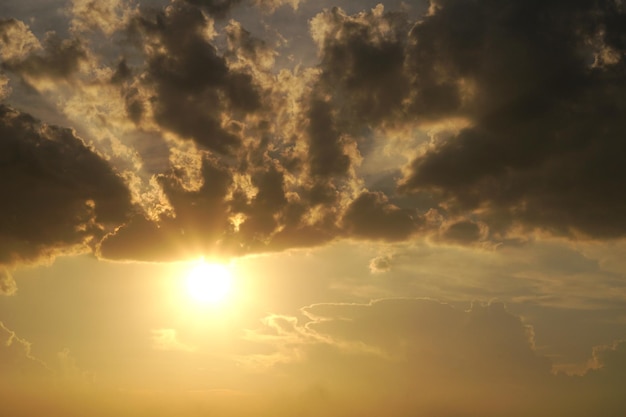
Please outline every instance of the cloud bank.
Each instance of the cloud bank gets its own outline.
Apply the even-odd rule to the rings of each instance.
[[[280,381],[303,390],[314,386],[326,394],[319,400],[339,415],[343,406],[362,415],[380,415],[382,403],[387,413],[398,416],[421,414],[437,416],[558,415],[587,416],[590,412],[604,415],[617,416],[624,413],[624,404],[618,387],[623,384],[624,342],[596,347],[585,375],[573,376],[551,373],[551,360],[542,355],[535,345],[533,328],[511,313],[501,303],[475,304],[465,311],[434,300],[422,299],[380,299],[367,304],[316,304],[303,308],[299,317],[272,315],[267,317],[260,328],[248,334],[248,339],[260,346],[272,346],[274,351],[240,358],[243,364],[253,369],[263,370],[265,375],[275,372],[288,376]]]
[[[351,15],[338,8],[323,10],[309,21],[309,35],[319,50],[316,66],[276,67],[280,48],[247,31],[240,22],[224,20],[237,10],[255,7],[243,2],[175,0],[162,8],[128,2],[111,2],[95,10],[76,0],[67,10],[69,31],[36,36],[25,22],[10,18],[0,21],[2,92],[6,103],[1,106],[3,193],[9,203],[0,208],[0,264],[36,261],[60,253],[89,251],[107,259],[170,260],[206,255],[233,256],[322,244],[339,238],[390,242],[426,238],[435,243],[484,246],[525,239],[534,232],[571,239],[615,239],[626,234],[625,203],[620,191],[626,183],[621,164],[626,103],[624,65],[626,13],[622,4],[611,0],[580,2],[506,0],[501,2],[437,0],[416,20],[405,10],[386,10],[382,5]],[[380,148],[393,146],[397,164],[377,166]],[[265,12],[299,2],[256,2]],[[98,41],[103,34],[115,41],[107,46]],[[375,175],[363,175],[366,165]]]

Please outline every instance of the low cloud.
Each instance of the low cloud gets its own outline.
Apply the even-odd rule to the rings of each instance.
[[[24,339],[17,336],[15,332],[6,327],[3,322],[0,322],[0,369],[2,369],[3,376],[11,376],[16,377],[20,376],[37,377],[50,375],[51,371],[46,364],[31,354],[31,343]]]
[[[579,406],[600,397],[602,402],[594,402],[597,412],[606,415],[618,415],[625,411],[618,388],[624,381],[622,369],[624,364],[623,343],[595,348],[593,363],[583,376],[570,376],[552,373],[550,360],[535,349],[533,329],[520,318],[508,312],[502,303],[476,304],[466,311],[433,300],[419,299],[383,299],[367,304],[318,304],[303,308],[298,318],[271,316],[264,322],[266,326],[248,335],[249,339],[264,345],[273,346],[277,350],[264,355],[255,355],[249,366],[265,366],[295,378],[293,386],[303,386],[324,380],[322,387],[333,398],[349,398],[357,394],[369,409],[368,415],[374,415],[382,404],[395,404],[394,415],[413,415],[418,410],[437,416],[465,415],[500,415],[507,410],[515,415],[588,415]],[[571,392],[581,396],[572,399]]]
[[[85,251],[99,238],[125,220],[131,208],[129,193],[123,182],[103,159],[86,146],[71,130],[41,123],[30,115],[0,104],[0,174],[0,182],[4,203],[0,209],[0,264],[35,261],[40,258],[52,256],[58,253]]]

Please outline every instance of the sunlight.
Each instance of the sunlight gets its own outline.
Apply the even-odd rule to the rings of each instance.
[[[185,281],[187,292],[190,298],[196,302],[202,304],[218,304],[222,302],[227,298],[231,291],[232,283],[232,277],[229,268],[221,264],[213,263],[206,263],[202,261],[191,269],[188,274]]]

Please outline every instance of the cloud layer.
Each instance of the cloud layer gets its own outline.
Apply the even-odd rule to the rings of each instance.
[[[570,238],[604,239],[624,237],[626,222],[622,190],[626,181],[621,165],[625,87],[624,66],[626,12],[622,4],[611,0],[567,3],[556,1],[432,1],[427,12],[416,20],[404,10],[386,10],[382,5],[350,16],[339,7],[322,11],[309,21],[309,33],[318,50],[318,64],[312,67],[276,68],[280,48],[247,31],[239,22],[222,19],[245,4],[235,1],[175,1],[161,8],[113,1],[96,13],[77,0],[70,7],[67,37],[51,32],[38,39],[24,22],[7,18],[0,22],[3,95],[8,103],[14,98],[26,109],[2,105],[3,179],[0,189],[7,199],[0,227],[0,262],[7,265],[67,251],[90,250],[102,257],[116,259],[166,260],[205,255],[237,255],[321,244],[339,238],[398,241],[427,237],[433,242],[458,245],[494,244],[516,241],[534,232]],[[75,131],[39,122],[32,114],[43,108]],[[397,163],[379,167],[380,149],[392,155]],[[266,12],[290,2],[256,2]],[[117,41],[105,47],[98,39],[103,34]],[[20,96],[26,88],[31,96],[27,101]]]
[[[619,388],[623,381],[624,342],[595,348],[588,372],[581,376],[569,376],[551,373],[550,360],[535,349],[533,329],[499,303],[486,305],[476,304],[466,311],[433,300],[421,299],[383,299],[367,304],[318,304],[303,308],[299,317],[273,315],[266,318],[263,327],[249,334],[248,339],[262,346],[273,346],[275,350],[268,353],[242,358],[242,363],[251,367],[295,377],[288,383],[302,389],[313,386],[326,393],[321,401],[332,405],[328,413],[341,415],[342,406],[365,415],[379,415],[383,410],[397,416],[421,414],[437,416],[496,416],[505,413],[516,416],[587,415],[591,411],[605,415],[617,416],[625,411]]]

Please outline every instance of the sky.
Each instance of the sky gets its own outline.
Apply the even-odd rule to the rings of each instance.
[[[0,5],[0,415],[11,417],[168,417],[319,416],[340,417],[626,416],[626,171],[626,4],[621,0],[319,0],[5,0]]]

